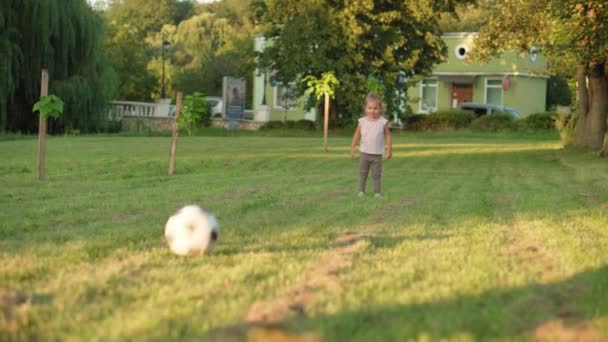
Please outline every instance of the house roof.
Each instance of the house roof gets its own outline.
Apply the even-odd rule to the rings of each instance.
[[[478,33],[476,32],[445,32],[444,34],[443,32],[442,38],[474,38],[478,36]]]
[[[470,72],[465,71],[459,72],[435,72],[431,73],[432,76],[447,77],[464,77],[487,76],[517,76],[528,77],[543,78],[547,79],[551,76],[540,74],[531,73],[523,72]]]

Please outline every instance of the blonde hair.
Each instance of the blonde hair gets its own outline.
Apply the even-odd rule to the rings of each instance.
[[[364,110],[365,112],[365,108],[370,101],[377,102],[380,106],[380,110],[382,115],[384,113],[385,105],[384,101],[380,95],[374,92],[369,92],[365,98],[364,106]]]

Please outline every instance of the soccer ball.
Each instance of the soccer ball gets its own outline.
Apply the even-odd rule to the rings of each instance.
[[[165,226],[165,237],[171,251],[177,255],[182,256],[193,256],[200,255],[206,251],[210,250],[217,241],[219,237],[219,225],[214,215],[198,206],[194,205],[190,205],[182,208],[169,218]]]

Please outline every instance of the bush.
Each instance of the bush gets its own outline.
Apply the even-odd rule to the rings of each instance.
[[[459,129],[468,127],[475,118],[475,115],[471,112],[455,110],[450,110],[446,111],[438,112],[426,115],[422,114],[412,115],[405,117],[403,121],[406,129],[411,130],[438,130]]]
[[[296,129],[311,130],[315,130],[316,128],[315,122],[308,120],[299,120],[294,122],[295,123],[295,127]]]
[[[467,128],[472,122],[476,116],[472,113],[467,111],[453,110],[444,111],[435,113],[428,116],[437,116],[441,122],[446,123],[449,128],[459,129],[460,128]]]
[[[555,121],[559,115],[557,113],[547,112],[542,113],[536,113],[532,114],[525,118],[519,121],[519,127],[534,130],[553,130],[557,127],[555,125]]]
[[[427,119],[427,115],[421,114],[415,114],[413,115],[409,115],[402,118],[403,126],[404,124],[404,129],[411,130],[420,130],[423,122]]]
[[[556,117],[555,121],[555,125],[560,134],[560,138],[564,146],[567,146],[571,144],[574,138],[574,133],[577,121],[577,117],[573,115],[560,114]]]
[[[270,121],[264,124],[260,129],[264,130],[285,129],[315,130],[316,126],[314,122],[307,120],[299,120],[297,121]]]
[[[182,111],[177,119],[177,122],[180,128],[186,129],[190,136],[192,133],[192,129],[196,127],[200,122],[206,127],[210,126],[211,110],[210,105],[205,99],[203,93],[195,92],[194,94],[186,96],[183,101]]]
[[[482,116],[476,119],[471,123],[470,128],[475,131],[494,132],[502,130],[514,129],[514,118],[509,114],[497,111],[491,114]]]
[[[260,129],[265,130],[279,129],[284,128],[284,124],[283,121],[269,121],[265,123]]]

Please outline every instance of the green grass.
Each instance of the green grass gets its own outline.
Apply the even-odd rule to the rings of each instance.
[[[346,232],[363,232],[362,249],[348,257],[350,263],[334,275],[337,285],[316,288],[303,316],[289,317],[285,324],[294,331],[321,332],[327,341],[532,340],[546,322],[562,320],[567,329],[589,329],[608,337],[608,162],[589,154],[561,149],[555,135],[455,133],[395,134],[394,160],[384,162],[384,199],[356,198],[358,162],[347,157],[349,137],[331,138],[331,151],[323,154],[319,137],[260,137],[253,134],[179,138],[176,176],[166,177],[169,138],[103,136],[55,137],[48,140],[47,181],[35,182],[37,141],[29,137],[12,136],[0,142],[0,289],[32,296],[32,304],[19,317],[16,331],[10,332],[0,309],[0,338],[59,340],[119,340],[199,338],[207,332],[240,321],[254,302],[287,295],[305,281],[302,276],[340,246],[335,239]],[[210,255],[184,259],[171,255],[163,242],[163,223],[178,207],[192,203],[201,204],[216,213],[221,225],[220,243]]]

